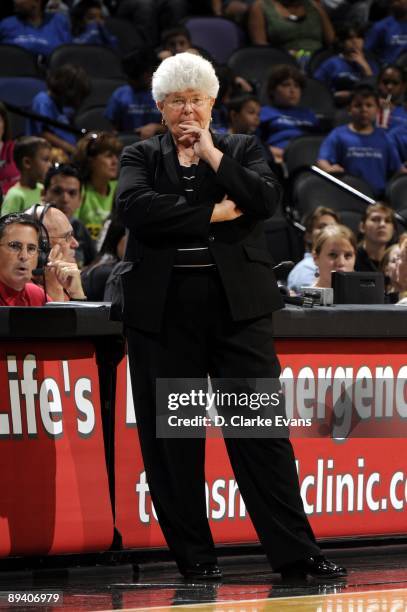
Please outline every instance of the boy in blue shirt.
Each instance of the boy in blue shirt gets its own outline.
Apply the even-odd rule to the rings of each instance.
[[[101,0],[81,0],[71,9],[71,15],[73,42],[75,44],[82,44],[102,46],[114,50],[118,49],[118,42],[117,37],[110,33],[106,26],[103,12],[103,8]]]
[[[381,197],[385,190],[387,180],[395,173],[403,170],[400,158],[396,150],[390,141],[386,132],[383,128],[375,127],[376,116],[379,108],[378,98],[373,89],[367,86],[360,86],[354,90],[350,103],[349,110],[351,121],[348,125],[342,125],[332,130],[322,143],[319,152],[317,164],[322,170],[331,173],[347,173],[361,178],[372,187],[376,198]]]
[[[363,51],[364,39],[364,28],[357,24],[346,24],[337,28],[337,44],[339,53],[325,60],[315,71],[313,77],[325,83],[333,92],[337,102],[347,102],[349,98],[350,92],[361,79],[378,74],[378,65],[372,60],[366,57]]]
[[[290,140],[318,128],[318,119],[311,109],[299,107],[302,91],[305,85],[305,77],[296,67],[288,65],[277,65],[271,71],[267,87],[271,105],[263,106],[260,115],[260,137],[268,144],[276,163],[282,163],[284,150]]]
[[[65,64],[50,71],[47,78],[47,92],[39,92],[32,101],[31,111],[46,118],[53,119],[69,126],[73,124],[74,115],[81,104],[90,91],[90,81],[83,68],[69,64]],[[69,155],[75,151],[77,138],[75,134],[67,130],[49,125],[46,121],[29,119],[27,130],[28,134],[42,136],[54,147],[61,149]]]
[[[68,44],[72,42],[69,20],[66,15],[59,13],[45,13],[46,0],[14,0],[15,11],[16,15],[3,19],[0,23],[0,44],[9,44],[19,46],[36,55],[48,57],[53,51],[57,47],[63,44]]]
[[[367,51],[374,52],[384,65],[395,62],[395,61],[401,53],[407,50],[407,0],[390,0],[389,4],[390,6],[391,15],[373,24],[366,37],[365,48]]]
[[[109,99],[105,113],[105,117],[111,122],[116,130],[120,132],[136,132],[143,139],[148,138],[165,130],[161,123],[161,115],[151,95],[151,78],[158,61],[156,56],[152,49],[137,49],[126,56],[122,61],[123,68],[128,77],[129,84],[117,88]]]

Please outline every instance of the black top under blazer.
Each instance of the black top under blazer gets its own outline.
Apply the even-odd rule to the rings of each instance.
[[[179,173],[174,143],[171,134],[169,132],[136,143],[124,149],[121,159],[121,169],[117,193],[117,207],[122,220],[130,231],[121,276],[123,292],[123,320],[126,325],[150,332],[160,332],[168,288],[171,278],[176,249],[187,244],[208,245],[226,294],[233,320],[238,321],[259,317],[282,307],[282,301],[272,269],[273,262],[266,245],[262,221],[273,215],[281,199],[281,188],[266,162],[254,137],[243,135],[213,135],[214,143],[224,154],[217,172],[201,160],[197,168],[193,201],[188,204]],[[209,223],[214,205],[222,200],[226,193],[245,214],[233,221]]]

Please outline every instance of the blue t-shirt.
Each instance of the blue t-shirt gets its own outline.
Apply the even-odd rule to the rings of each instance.
[[[150,123],[161,123],[161,114],[157,108],[150,91],[146,90],[135,91],[130,85],[125,85],[116,89],[111,96],[107,105],[105,113],[105,117],[110,120],[119,131],[131,132],[138,128]]]
[[[118,42],[117,37],[110,33],[106,27],[106,26],[93,22],[89,22],[86,26],[83,32],[73,37],[72,43],[77,44],[82,44],[103,46],[107,48],[116,49],[118,48]]]
[[[302,260],[298,262],[288,275],[287,284],[288,288],[298,293],[302,286],[312,286],[316,279],[316,275],[318,268],[316,265],[310,252],[305,252]]]
[[[400,158],[402,162],[407,162],[407,123],[398,129],[389,132],[389,138],[396,148],[399,154]]]
[[[352,89],[360,80],[366,76],[362,68],[357,62],[353,62],[346,59],[341,55],[337,55],[329,58],[323,62],[316,70],[313,77],[323,82],[333,91]],[[373,61],[368,59],[369,65],[375,76],[378,72],[378,65]]]
[[[74,113],[74,109],[70,107],[59,108],[54,100],[48,92],[40,92],[33,99],[31,107],[32,112],[40,114],[68,125],[70,124]],[[43,131],[48,131],[71,144],[75,146],[77,139],[75,135],[67,131],[47,124],[40,121],[35,121],[29,118],[27,126],[27,135],[41,135]]]
[[[366,36],[365,41],[365,49],[375,53],[384,64],[389,64],[394,62],[400,54],[407,49],[407,21],[402,21],[396,20],[393,16],[389,16],[373,24]]]
[[[404,107],[400,105],[395,107],[391,112],[389,121],[388,126],[388,130],[394,131],[392,130],[398,129],[407,125],[407,112]]]
[[[318,120],[315,114],[309,109],[300,107],[293,107],[283,108],[268,106],[262,106],[260,116],[260,125],[259,132],[261,139],[265,141],[270,145],[284,149],[292,139],[305,134],[311,129],[318,127]]]
[[[354,132],[348,125],[342,125],[332,130],[322,143],[318,155],[318,159],[326,160],[332,164],[339,164],[345,169],[346,173],[359,177],[370,184],[376,196],[380,196],[384,192],[387,180],[401,168],[401,161],[397,152],[384,129],[375,127],[371,134],[362,134]]]
[[[43,22],[40,26],[35,27],[14,16],[3,19],[0,23],[0,44],[10,44],[19,46],[24,48],[32,54],[48,56],[52,53],[55,48],[63,44],[68,44],[72,42],[69,19],[63,13],[45,13]]]

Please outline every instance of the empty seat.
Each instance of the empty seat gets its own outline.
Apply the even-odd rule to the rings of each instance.
[[[226,63],[228,59],[235,50],[240,48],[245,42],[245,35],[242,29],[237,25],[231,21],[220,17],[193,17],[185,20],[184,24],[190,33],[192,44],[201,47],[209,53],[217,63]]]
[[[121,141],[124,147],[128,146],[140,141],[141,140],[139,136],[135,133],[122,132],[117,134],[118,139]]]
[[[127,84],[127,81],[115,79],[91,79],[91,90],[89,94],[85,99],[80,107],[79,112],[82,112],[90,108],[98,106],[106,106],[112,94],[115,90],[117,88]]]
[[[288,53],[280,49],[264,46],[255,46],[251,47],[244,47],[234,52],[229,59],[227,63],[237,74],[257,84],[257,89],[260,93],[263,83],[267,82],[267,78],[271,68],[278,64],[290,64],[298,67],[296,60]]]
[[[407,175],[399,175],[390,180],[387,185],[386,190],[386,197],[395,211],[401,212],[402,215],[407,218]],[[406,231],[407,227],[403,229]]]
[[[5,45],[0,45],[0,56],[1,60],[0,65],[0,76],[9,77],[15,77],[19,76],[28,77],[40,77],[34,56],[26,50],[20,47],[13,45]]]
[[[89,77],[93,78],[108,79],[126,79],[121,66],[121,61],[117,54],[106,48],[94,45],[73,45],[63,45],[57,48],[52,54],[49,61],[49,65],[51,69],[56,68],[68,63],[80,66],[85,69]]]
[[[122,55],[129,53],[133,49],[142,47],[144,43],[139,34],[139,33],[132,23],[124,19],[115,17],[108,17],[105,22],[107,28],[112,34],[116,36],[118,40],[119,50]]]
[[[313,52],[307,64],[307,73],[312,77],[317,69],[324,61],[337,54],[337,51],[331,48],[322,47]]]
[[[306,81],[305,87],[302,94],[300,104],[305,107],[312,109],[319,118],[331,121],[332,123],[335,112],[335,102],[331,91],[321,82],[312,78],[307,78]]]
[[[303,136],[296,138],[289,142],[284,152],[284,162],[288,173],[291,178],[297,171],[307,169],[316,162],[319,149],[321,144],[325,137],[321,135],[311,135],[309,136]]]
[[[89,131],[112,131],[112,126],[109,121],[109,120],[104,117],[105,106],[101,106],[88,109],[78,114],[75,119],[75,127]]]
[[[356,195],[345,190],[326,179],[312,172],[303,172],[294,180],[293,191],[293,204],[300,217],[310,213],[319,206],[329,207],[339,212],[344,223],[348,225],[353,231],[357,231],[358,224],[363,213],[368,203]],[[374,200],[373,193],[371,187],[360,178],[349,175],[341,175],[339,179]]]
[[[0,100],[7,104],[9,104],[23,108],[28,108],[31,106],[32,100],[38,93],[47,89],[45,81],[39,78],[25,77],[0,77]]]

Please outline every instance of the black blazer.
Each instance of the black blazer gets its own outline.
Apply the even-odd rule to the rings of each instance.
[[[171,134],[167,133],[133,144],[125,149],[121,158],[121,169],[117,193],[117,204],[120,216],[130,231],[121,277],[124,301],[122,317],[126,325],[152,332],[160,330],[176,249],[186,244],[199,243],[208,245],[219,272],[234,321],[259,317],[282,307],[282,301],[272,270],[273,262],[266,245],[262,221],[273,214],[280,201],[281,189],[263,157],[260,148],[253,137],[242,135],[214,135],[215,145],[225,154],[216,173],[203,160],[198,164],[193,204],[187,203],[183,186],[178,176],[175,149]],[[209,223],[214,205],[222,200],[226,193],[245,214],[233,221]]]

